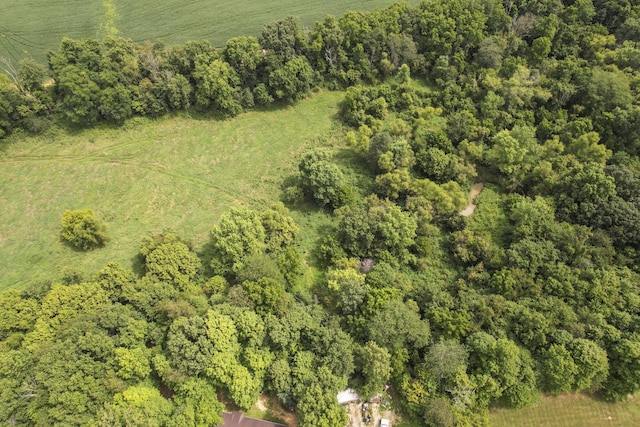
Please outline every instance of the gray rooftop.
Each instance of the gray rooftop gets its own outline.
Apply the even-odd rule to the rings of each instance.
[[[288,427],[285,425],[281,424],[263,420],[247,417],[243,413],[239,412],[227,413],[226,412],[222,414],[223,420],[223,424],[220,425],[220,427]]]

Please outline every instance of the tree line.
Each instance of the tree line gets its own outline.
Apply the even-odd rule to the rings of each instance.
[[[347,416],[334,397],[348,384],[368,398],[388,385],[413,426],[487,426],[489,407],[521,407],[535,402],[541,392],[590,391],[610,400],[622,400],[640,389],[640,309],[639,282],[640,192],[638,72],[640,54],[639,5],[632,2],[511,2],[445,0],[396,5],[369,13],[350,12],[337,19],[329,17],[305,31],[291,18],[266,26],[260,38],[231,38],[221,50],[199,41],[169,48],[156,43],[137,47],[125,39],[62,41],[60,49],[48,57],[54,85],[42,87],[43,71],[30,61],[0,87],[0,124],[7,134],[15,126],[38,131],[52,116],[83,127],[99,121],[120,122],[134,114],[158,114],[191,106],[229,117],[255,105],[295,101],[317,86],[346,89],[339,113],[351,151],[347,162],[327,147],[305,153],[282,195],[291,209],[308,202],[333,212],[334,224],[318,241],[313,260],[323,271],[311,291],[299,281],[304,261],[298,249],[298,226],[281,203],[263,211],[234,207],[212,227],[210,243],[197,254],[184,239],[171,234],[151,235],[140,244],[141,274],[112,263],[91,278],[68,277],[63,283],[44,283],[1,294],[0,355],[0,417],[18,424],[53,425],[212,425],[220,420],[219,392],[240,408],[249,408],[263,390],[296,410],[302,426],[344,426]],[[471,183],[486,182],[476,213],[461,217]]]

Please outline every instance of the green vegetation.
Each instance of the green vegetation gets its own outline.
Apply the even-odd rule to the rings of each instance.
[[[180,44],[190,40],[207,39],[215,46],[223,46],[228,38],[246,35],[258,36],[263,25],[290,15],[298,17],[303,25],[311,27],[315,21],[322,19],[328,13],[338,16],[349,10],[369,10],[390,5],[391,0],[338,0],[326,1],[308,0],[304,1],[282,0],[255,3],[249,0],[242,0],[233,2],[200,0],[188,2],[177,0],[150,1],[144,0],[133,2],[121,0],[100,1],[70,0],[52,5],[45,1],[28,3],[18,0],[5,0],[2,5],[0,23],[0,57],[5,57],[15,61],[28,55],[44,61],[46,51],[56,49],[61,37],[82,38],[113,34],[113,22],[120,34],[142,44],[145,40],[158,41],[168,44]]]
[[[95,214],[91,209],[82,209],[80,210],[68,210],[64,212],[61,219],[62,223],[61,237],[72,245],[80,249],[87,250],[103,245],[108,239],[106,232],[106,228],[101,220]]]
[[[96,128],[71,135],[57,134],[35,138],[26,138],[9,146],[0,156],[0,207],[3,220],[0,226],[0,257],[8,267],[0,279],[0,288],[14,287],[23,288],[28,284],[52,278],[51,271],[64,275],[71,272],[86,276],[94,273],[111,260],[130,266],[142,238],[151,231],[173,231],[199,247],[208,241],[209,232],[221,214],[231,206],[267,206],[278,199],[282,180],[296,171],[298,159],[304,151],[326,137],[331,137],[332,117],[337,111],[340,93],[323,92],[292,107],[269,111],[255,111],[227,121],[215,121],[179,116],[160,121],[142,120],[130,122],[125,129]],[[61,211],[90,205],[105,221],[111,239],[107,247],[86,254],[78,253],[59,243]],[[322,213],[297,216],[303,225],[303,243],[314,234],[314,223],[306,222],[309,215],[323,217]]]
[[[640,404],[635,396],[625,403],[607,403],[584,394],[570,394],[555,397],[543,397],[540,402],[526,408],[515,410],[497,410],[491,413],[491,425],[495,427],[508,427],[516,425],[524,427],[598,427],[603,426],[624,427],[640,424]]]
[[[262,393],[293,409],[301,427],[345,426],[348,417],[336,400],[336,392],[351,385],[367,398],[389,385],[403,419],[415,426],[488,426],[493,408],[521,409],[538,403],[542,395],[584,392],[612,401],[624,401],[640,391],[640,49],[640,6],[630,3],[502,3],[489,0],[423,0],[419,5],[395,4],[384,10],[324,18],[308,31],[292,16],[264,26],[259,37],[237,36],[216,49],[206,40],[168,47],[158,43],[141,46],[112,34],[79,41],[65,38],[48,58],[49,72],[29,60],[0,80],[0,127],[7,168],[16,167],[3,192],[20,182],[22,210],[7,217],[20,228],[36,200],[69,204],[55,211],[90,206],[100,212],[117,239],[145,231],[137,250],[127,252],[134,263],[108,262],[92,271],[58,273],[53,265],[37,281],[0,293],[0,418],[17,425],[140,425],[149,420],[159,425],[198,426],[217,424],[223,405],[249,410]],[[81,183],[86,175],[99,184],[87,197]],[[172,229],[154,229],[154,216],[174,222]],[[113,33],[114,16],[102,22],[105,33]],[[95,253],[108,255],[113,242]],[[154,124],[149,117],[168,116]]]

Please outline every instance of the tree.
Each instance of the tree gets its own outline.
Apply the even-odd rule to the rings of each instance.
[[[303,32],[296,18],[292,16],[288,16],[287,18],[267,25],[263,28],[260,39],[260,45],[265,49],[273,51],[282,63],[286,63],[304,52],[305,44]]]
[[[43,298],[33,330],[26,335],[23,343],[24,347],[33,350],[47,342],[51,341],[61,325],[85,313],[109,304],[109,294],[97,283],[82,283],[81,284],[64,286],[60,284],[54,284]]]
[[[239,89],[238,91],[239,80],[235,71],[228,63],[218,59],[208,64],[198,64],[194,73],[196,81],[196,89],[195,94],[197,106],[203,108],[211,108],[225,116],[234,116],[238,114],[242,111],[242,107],[239,101]]]
[[[94,330],[89,331],[86,323],[82,322],[82,331],[74,331],[74,336],[44,346],[38,356],[37,362],[31,367],[27,389],[32,388],[29,393],[34,395],[27,402],[27,410],[30,425],[53,425],[57,424],[78,425],[87,425],[102,405],[111,399],[112,394],[107,387],[108,365],[95,356],[96,351],[110,341],[105,332],[87,345],[85,340]]]
[[[609,375],[603,386],[603,390],[605,397],[612,400],[621,401],[626,399],[628,395],[635,393],[640,387],[640,341],[635,335],[630,337],[621,339],[610,346],[608,353],[610,360]]]
[[[507,177],[507,186],[512,190],[522,186],[530,170],[535,166],[540,152],[540,148],[535,138],[535,128],[527,127],[516,126],[510,131],[502,130],[493,139],[493,146],[486,154],[487,160],[503,174]]]
[[[406,204],[409,211],[413,213],[443,218],[450,217],[459,213],[467,203],[467,196],[462,190],[459,184],[453,180],[440,185],[428,179],[422,179],[420,180],[414,180],[410,189]]]
[[[270,252],[276,252],[287,247],[294,245],[297,241],[299,233],[299,228],[290,214],[289,210],[281,203],[275,203],[268,209],[261,213],[263,226],[265,230],[267,250]]]
[[[268,369],[267,376],[267,386],[269,390],[273,391],[284,404],[291,403],[292,398],[291,394],[292,386],[291,368],[287,360],[283,358],[277,358]]]
[[[454,412],[448,399],[441,397],[436,397],[432,399],[430,399],[426,402],[424,414],[424,420],[429,426],[440,427],[451,427],[455,425],[456,418]]]
[[[429,370],[438,381],[451,379],[454,375],[461,371],[465,371],[467,362],[468,354],[464,346],[460,343],[453,340],[441,341],[434,344],[430,347],[425,358],[426,363]]]
[[[340,78],[340,73],[343,69],[343,65],[346,60],[346,52],[343,46],[345,35],[338,22],[335,17],[328,15],[321,21],[316,22],[315,27],[309,38],[308,53],[315,70],[319,71],[336,79]]]
[[[78,66],[72,65],[68,65],[57,73],[56,83],[57,99],[59,99],[59,108],[66,119],[72,124],[77,125],[89,126],[95,123],[99,116],[98,105],[99,107],[100,88],[92,79],[88,71]]]
[[[20,119],[19,107],[23,104],[23,97],[15,86],[7,76],[3,74],[0,74],[0,139],[11,133],[13,129],[17,126]]]
[[[543,377],[543,385],[545,391],[556,394],[571,391],[575,382],[575,378],[578,369],[569,351],[564,346],[554,344],[547,349],[544,353],[544,357],[541,370]]]
[[[221,416],[224,406],[218,399],[216,390],[207,380],[190,378],[185,382],[179,385],[173,398],[176,404],[176,406],[172,414],[172,419],[177,426],[192,427],[205,427],[219,425],[223,420]]]
[[[430,63],[441,55],[445,55],[456,58],[464,58],[471,49],[477,46],[482,38],[484,28],[487,17],[484,12],[483,4],[479,1],[465,2],[453,0],[443,2],[427,1],[421,3],[419,7],[420,12],[416,26],[419,33],[418,40],[419,51],[428,53],[426,57],[427,63]]]
[[[574,388],[578,391],[600,386],[607,377],[609,372],[609,362],[606,351],[599,346],[595,342],[582,338],[577,338],[568,343],[567,347],[576,366],[575,381]]]
[[[250,36],[244,36],[231,38],[227,40],[223,53],[225,59],[236,71],[245,85],[254,86],[258,80],[258,69],[264,61],[264,56],[261,52],[260,45],[256,37]]]
[[[20,61],[20,66],[18,72],[18,77],[21,84],[24,89],[33,94],[40,92],[43,88],[43,84],[46,76],[46,69],[32,58],[26,58]]]
[[[424,349],[428,346],[431,336],[429,325],[427,321],[420,318],[420,315],[414,311],[408,306],[401,301],[393,300],[386,303],[373,317],[368,325],[369,333],[369,338],[392,352],[396,352],[404,348],[415,351]]]
[[[171,325],[168,332],[166,340],[166,345],[169,359],[176,368],[185,374],[193,376],[197,376],[205,372],[209,366],[216,350],[213,342],[207,338],[207,329],[204,318],[198,316],[188,318],[183,317],[176,319]]]
[[[365,286],[365,275],[354,268],[345,268],[341,269],[330,269],[327,273],[327,282],[328,288],[336,294],[335,303],[340,312],[346,315],[354,315],[360,310],[367,294],[367,290]]]
[[[66,210],[62,216],[62,224],[61,237],[77,248],[84,250],[91,249],[103,245],[108,241],[108,237],[106,233],[106,228],[91,209],[82,209],[78,210]]]
[[[144,349],[137,347],[132,349],[121,347],[119,347],[114,350],[115,356],[115,360],[119,368],[118,371],[118,375],[125,380],[145,380],[151,371],[149,359]]]
[[[386,261],[396,259],[405,262],[412,258],[410,249],[414,242],[417,225],[415,219],[389,200],[380,200],[377,196],[373,195],[366,198],[363,204],[348,208],[343,212],[338,229],[338,237],[344,249],[354,256],[361,258],[371,257],[380,258]]]
[[[360,396],[367,398],[372,396],[382,391],[389,380],[391,376],[391,356],[389,352],[386,348],[378,346],[374,341],[368,341],[358,352],[363,380],[363,383],[360,390]]]
[[[262,277],[255,282],[251,281],[245,281],[242,285],[247,295],[255,305],[257,313],[264,314],[268,312],[282,314],[286,312],[290,301],[290,297],[286,292],[283,284],[270,278]]]
[[[121,124],[127,119],[131,117],[133,113],[132,108],[132,95],[129,89],[125,85],[118,83],[110,87],[106,87],[100,94],[98,109],[102,117],[106,120],[114,123]]]
[[[276,99],[287,101],[296,101],[305,98],[313,87],[315,74],[305,57],[296,57],[274,71],[269,76],[269,86]]]
[[[112,425],[132,425],[160,427],[170,422],[171,413],[173,408],[172,402],[161,396],[158,389],[149,384],[141,383],[141,384],[129,387],[120,393],[115,395],[113,403],[107,404],[101,409],[97,415],[97,425],[101,427],[106,427]]]
[[[475,55],[475,60],[481,67],[499,69],[502,65],[502,60],[507,46],[507,42],[504,37],[496,36],[489,36],[480,41],[477,53]]]
[[[307,388],[299,400],[296,406],[296,410],[300,418],[300,424],[305,426],[314,427],[341,426],[346,424],[348,420],[347,415],[343,407],[338,404],[334,391],[324,390],[319,383],[314,383]]]
[[[321,149],[317,149],[306,154],[299,163],[300,178],[303,190],[322,206],[327,205],[333,208],[337,208],[349,202],[352,197],[352,191],[339,167],[330,161],[331,156],[328,151]]]
[[[192,279],[196,276],[201,264],[196,254],[189,249],[185,243],[178,242],[163,244],[151,251],[145,258],[145,265],[147,274],[158,280],[166,281],[174,285],[181,290],[185,290]]]
[[[605,165],[607,161],[611,156],[612,152],[603,144],[599,144],[600,140],[600,135],[596,132],[588,132],[572,140],[567,146],[567,152],[576,156],[580,162],[586,163],[591,162]]]
[[[378,173],[383,172],[390,172],[395,169],[404,168],[409,168],[413,167],[415,163],[415,159],[413,151],[408,142],[402,137],[392,137],[388,132],[382,132],[372,137],[370,141],[368,156],[369,163],[374,171]]]
[[[501,400],[508,405],[514,407],[522,407],[533,402],[537,397],[535,375],[533,367],[533,360],[527,351],[519,347],[511,340],[504,338],[497,339],[484,332],[477,332],[469,337],[467,341],[470,356],[469,363],[469,369],[472,376],[478,384],[477,395],[479,403],[486,405]]]
[[[27,332],[32,329],[35,323],[40,304],[36,300],[28,298],[24,298],[18,290],[8,290],[0,293],[0,309],[3,315],[0,321],[0,341],[2,341],[12,334],[19,332]]]
[[[631,99],[630,81],[626,74],[613,66],[611,71],[596,67],[591,70],[591,78],[584,90],[587,105],[594,117],[606,111],[613,111],[616,107],[625,108],[630,107]]]
[[[594,163],[587,163],[577,165],[569,171],[559,184],[556,193],[557,212],[559,218],[568,221],[590,226],[601,227],[610,222],[607,215],[610,211],[611,199],[616,196],[614,179],[606,174],[602,165]]]
[[[212,247],[213,257],[211,261],[211,265],[215,272],[223,275],[231,273],[236,273],[243,267],[244,261],[247,256],[260,253],[266,249],[266,234],[260,214],[247,208],[233,207],[227,212],[223,214],[218,223],[211,232]]]

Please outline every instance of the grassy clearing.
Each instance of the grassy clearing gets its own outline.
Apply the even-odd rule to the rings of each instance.
[[[221,213],[233,205],[244,205],[257,208],[265,207],[279,198],[282,180],[295,171],[300,154],[323,137],[332,134],[337,105],[343,94],[338,92],[321,92],[295,106],[271,111],[253,111],[227,121],[202,120],[181,116],[159,120],[134,119],[122,129],[97,128],[71,135],[65,133],[53,138],[24,139],[9,146],[0,156],[0,288],[22,287],[31,282],[61,277],[68,272],[92,274],[112,260],[132,266],[140,239],[149,232],[171,230],[189,240],[198,248],[207,241],[209,231]],[[85,253],[76,251],[60,242],[60,216],[65,209],[92,208],[105,222],[111,240],[106,247]],[[303,232],[303,251],[309,252],[319,227],[327,226],[330,221],[328,214],[316,209],[293,213]]]
[[[504,198],[504,195],[499,192],[495,186],[491,184],[486,184],[482,191],[477,197],[476,202],[477,206],[474,212],[469,218],[468,227],[473,231],[480,233],[488,233],[491,237],[492,241],[495,245],[503,247],[505,236],[507,231],[506,216],[502,206]]]
[[[338,17],[348,10],[371,10],[392,4],[393,0],[282,0],[257,2],[249,0],[223,1],[217,0],[139,0],[135,1],[109,0],[106,4],[115,6],[117,17],[114,22],[122,35],[137,42],[148,40],[159,40],[169,44],[183,43],[188,40],[208,39],[216,46],[222,46],[228,38],[243,35],[258,35],[265,24],[292,15],[298,17],[303,25],[309,26],[329,13]],[[103,4],[105,0],[3,0],[0,4],[0,55],[13,59],[29,54],[41,61],[45,61],[45,51],[56,49],[63,35],[76,38],[99,36],[104,30],[100,25],[112,21],[104,16],[110,9]]]
[[[640,398],[636,396],[623,403],[607,403],[583,394],[570,394],[554,397],[543,397],[540,402],[530,407],[518,410],[501,410],[493,412],[490,417],[492,427],[600,427],[604,426],[613,427],[627,427],[640,425]]]

